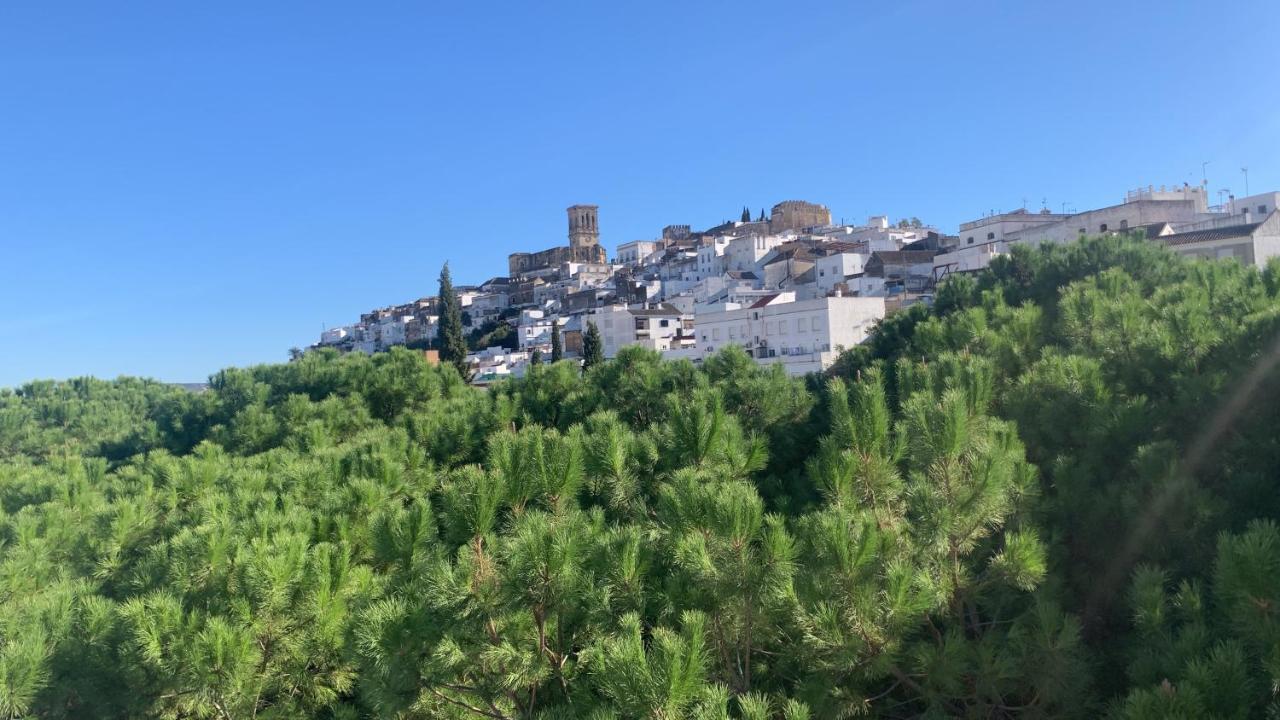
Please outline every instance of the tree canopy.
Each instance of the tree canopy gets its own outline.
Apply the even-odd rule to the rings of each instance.
[[[467,342],[464,334],[460,301],[452,283],[447,261],[442,268],[439,279],[438,301],[439,305],[438,340],[441,361],[453,364],[460,374],[466,375],[467,371],[466,357],[467,353]]]

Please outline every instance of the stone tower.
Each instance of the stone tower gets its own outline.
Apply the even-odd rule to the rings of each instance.
[[[576,255],[583,254],[594,255],[592,248],[599,247],[598,214],[598,205],[574,205],[567,209],[569,224],[569,245]]]

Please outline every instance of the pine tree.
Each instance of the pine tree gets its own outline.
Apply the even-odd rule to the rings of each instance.
[[[558,320],[552,322],[551,337],[551,363],[559,362],[563,356],[562,342]]]
[[[465,378],[467,372],[466,356],[467,348],[463,332],[459,299],[453,287],[447,261],[440,272],[438,300],[440,308],[439,313],[438,347],[441,361],[453,364]]]
[[[583,345],[583,369],[584,371],[603,362],[603,356],[602,343],[599,331],[597,327],[594,323],[588,322],[587,329],[584,334]]]
[[[543,363],[543,356],[542,352],[540,348],[535,348],[532,352],[530,358],[530,364],[535,366]]]

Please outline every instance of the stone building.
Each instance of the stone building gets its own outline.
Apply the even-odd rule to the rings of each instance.
[[[598,205],[575,205],[567,208],[569,227],[569,245],[551,248],[533,253],[514,253],[509,255],[509,276],[516,277],[535,271],[556,268],[568,262],[606,264],[608,260],[606,251],[599,243],[598,216]]]
[[[822,227],[831,225],[831,214],[829,209],[823,205],[797,200],[787,200],[774,205],[771,211],[769,221],[769,232],[775,234],[790,231],[798,231],[813,227]]]

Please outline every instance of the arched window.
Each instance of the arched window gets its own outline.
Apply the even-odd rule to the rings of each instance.
[[[1120,230],[1124,230],[1128,228],[1128,223],[1127,219],[1122,219],[1120,223]]]
[[[1108,226],[1105,222],[1100,225],[1100,232],[1105,232],[1108,230]]]

